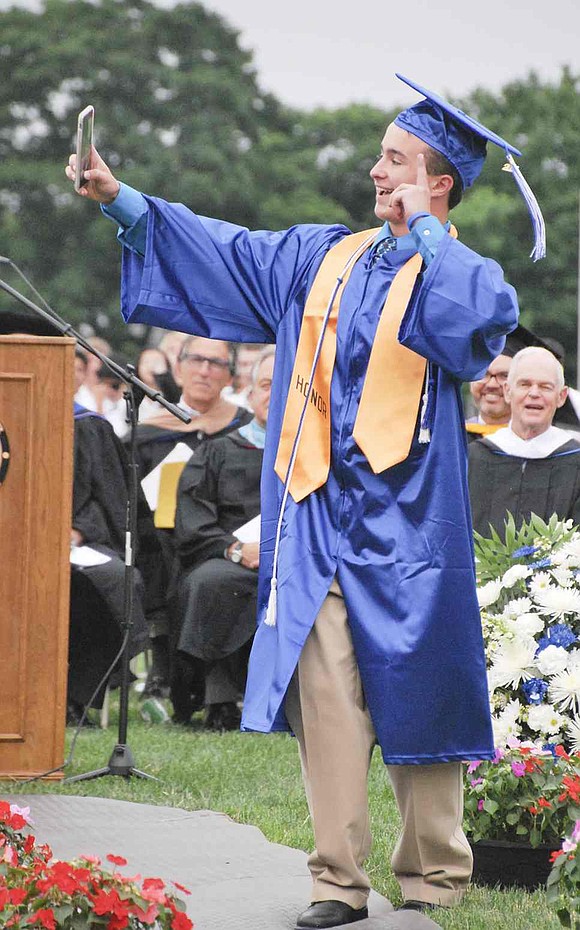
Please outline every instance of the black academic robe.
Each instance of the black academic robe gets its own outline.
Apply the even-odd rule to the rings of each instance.
[[[490,534],[490,523],[503,539],[507,512],[511,512],[518,528],[533,513],[547,521],[555,512],[561,520],[570,518],[580,524],[580,442],[573,437],[545,458],[529,459],[508,455],[487,439],[479,439],[469,445],[469,489],[474,530],[487,538]]]
[[[109,561],[101,565],[86,567],[71,566],[71,588],[68,692],[69,699],[86,705],[121,646],[124,627],[125,532],[128,489],[128,464],[123,446],[106,420],[77,406],[75,410],[74,437],[73,508],[72,526],[82,534],[85,544],[109,556]],[[144,497],[139,494],[137,539],[135,543],[137,564],[144,553],[160,552],[151,516]],[[136,570],[132,636],[129,647],[132,655],[140,652],[146,639],[145,590],[140,573]],[[101,706],[104,687],[93,701],[93,706]]]
[[[222,659],[240,649],[254,634],[256,621],[257,572],[225,559],[224,552],[236,539],[234,531],[260,513],[260,480],[263,452],[236,431],[227,436],[209,443],[195,454],[184,469],[179,482],[176,514],[175,539],[181,569],[178,585],[177,611],[180,622],[179,650],[207,662]]]
[[[183,443],[194,451],[198,449],[208,442],[218,439],[250,421],[253,415],[246,408],[232,406],[232,420],[224,428],[213,434],[209,434],[201,430],[188,431],[168,429],[147,423],[139,424],[136,431],[136,457],[140,481],[163,460],[174,448],[178,443]],[[174,592],[175,556],[172,530],[159,529],[155,531],[162,554],[161,559],[156,555],[150,558],[143,556],[147,564],[143,566],[143,571],[147,578],[148,596],[156,611],[154,617],[147,613],[152,637],[170,635],[173,653],[175,635],[169,614]]]
[[[141,480],[166,457],[178,443],[183,443],[193,450],[197,448],[209,439],[213,440],[227,434],[232,431],[249,422],[252,418],[253,414],[243,407],[236,407],[232,407],[232,420],[221,430],[210,435],[200,430],[189,430],[167,429],[145,422],[138,425],[136,431],[136,453]]]

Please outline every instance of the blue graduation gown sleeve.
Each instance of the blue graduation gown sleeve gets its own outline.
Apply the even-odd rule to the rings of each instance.
[[[504,281],[502,268],[491,259],[484,258],[447,234],[439,245],[436,255],[424,273],[421,286],[416,289],[403,318],[399,332],[399,341],[408,348],[444,369],[448,373],[463,381],[475,381],[505,346],[505,334],[516,327],[518,315],[517,297],[514,289]]]
[[[282,232],[250,231],[244,227],[196,215],[181,204],[170,204],[156,198],[146,197],[149,207],[146,253],[144,257],[126,248],[123,252],[123,275],[121,297],[121,309],[126,322],[138,322],[225,340],[273,343],[280,320],[305,284],[313,266],[320,262],[329,247],[350,232],[343,226],[299,225]]]

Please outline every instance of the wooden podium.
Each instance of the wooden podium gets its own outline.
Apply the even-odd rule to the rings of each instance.
[[[71,338],[25,335],[0,335],[0,680],[3,686],[0,707],[0,777],[25,778],[43,773],[64,762],[69,612],[69,571],[73,446],[73,374],[75,341]],[[62,778],[62,772],[49,777]]]

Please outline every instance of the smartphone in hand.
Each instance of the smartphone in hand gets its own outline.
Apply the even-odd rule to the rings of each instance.
[[[93,143],[94,115],[94,107],[90,104],[80,112],[78,117],[77,132],[76,165],[76,173],[74,185],[76,191],[80,190],[81,187],[88,183],[84,178],[84,173],[90,166],[91,147]]]

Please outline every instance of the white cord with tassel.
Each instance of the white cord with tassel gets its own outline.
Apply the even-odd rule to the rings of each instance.
[[[347,261],[334,286],[324,315],[318,339],[308,382],[308,387],[300,417],[297,431],[294,440],[284,487],[276,531],[273,560],[273,565],[268,602],[264,621],[265,625],[273,627],[276,625],[277,613],[278,560],[283,518],[289,493],[290,485],[294,469],[299,444],[303,429],[307,407],[310,400],[313,385],[313,381],[321,351],[327,324],[331,314],[337,293],[350,266],[364,251],[375,238],[377,233],[373,233],[365,242],[354,251]]]

